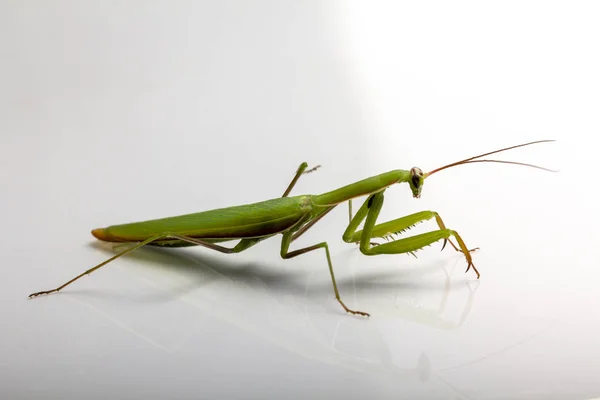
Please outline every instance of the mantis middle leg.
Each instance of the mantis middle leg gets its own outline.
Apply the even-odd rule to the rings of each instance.
[[[305,169],[309,166],[306,162],[304,162],[300,164],[294,177],[281,197],[287,197],[295,185],[302,174],[307,174],[312,172],[320,168],[320,164],[308,170]]]
[[[351,309],[347,307],[341,299],[337,285],[327,242],[323,242],[296,250],[290,252],[289,249],[291,242],[295,239],[293,231],[290,231],[283,234],[281,249],[281,258],[286,259],[292,258],[302,254],[322,248],[325,250],[327,260],[331,277],[336,300],[340,303],[346,312],[358,315],[369,316],[368,313]],[[309,223],[311,227],[314,225]],[[302,233],[306,231],[305,229]]]

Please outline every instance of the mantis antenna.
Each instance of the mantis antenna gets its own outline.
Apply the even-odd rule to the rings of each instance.
[[[463,160],[451,163],[435,169],[423,175],[426,178],[433,174],[442,170],[460,165],[482,162],[502,163],[507,164],[511,164],[525,166],[540,169],[551,172],[559,172],[554,170],[531,164],[519,162],[502,160],[478,159],[479,158],[517,148],[531,145],[541,143],[549,142],[553,142],[556,140],[541,140],[508,147],[471,157]]]

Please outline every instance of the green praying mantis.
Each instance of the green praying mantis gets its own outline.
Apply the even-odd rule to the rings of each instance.
[[[384,191],[396,183],[408,183],[415,199],[420,197],[425,179],[442,170],[460,165],[484,162],[514,164],[552,171],[546,168],[521,162],[485,159],[481,157],[517,148],[555,140],[540,140],[495,150],[446,165],[425,173],[417,166],[407,170],[398,169],[373,176],[320,195],[303,195],[288,197],[291,191],[301,176],[318,168],[307,169],[308,163],[301,164],[282,197],[255,203],[160,219],[116,225],[92,230],[91,234],[102,241],[122,243],[134,243],[134,245],[75,277],[56,288],[31,294],[29,298],[60,291],[67,286],[122,256],[147,245],[167,247],[201,246],[224,253],[239,253],[277,234],[282,234],[280,255],[285,260],[319,249],[324,249],[336,299],[347,313],[369,316],[366,312],[350,309],[342,301],[337,285],[328,245],[325,241],[313,245],[290,251],[290,245],[338,205],[345,202],[349,204],[349,224],[343,235],[343,240],[348,243],[357,243],[362,253],[370,256],[384,254],[410,254],[443,239],[442,251],[448,242],[457,251],[463,253],[467,263],[466,273],[472,267],[479,280],[480,274],[475,267],[469,250],[458,233],[446,227],[438,213],[433,211],[423,211],[382,223],[376,222],[384,201]],[[434,218],[439,229],[405,238],[394,239],[394,235],[398,235],[417,224]],[[368,196],[355,215],[352,215],[352,198]],[[219,243],[240,240],[232,247],[225,247]],[[371,242],[373,238],[385,238],[388,242],[380,244]],[[363,230],[357,229],[364,220]],[[458,245],[453,244],[452,236]]]

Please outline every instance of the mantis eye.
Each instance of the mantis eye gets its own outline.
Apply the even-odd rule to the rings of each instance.
[[[411,172],[411,179],[412,183],[415,188],[419,188],[421,186],[423,175],[423,173],[421,169],[417,167],[413,167],[410,172]]]
[[[418,176],[414,175],[413,174],[412,179],[413,186],[418,188],[420,183]]]

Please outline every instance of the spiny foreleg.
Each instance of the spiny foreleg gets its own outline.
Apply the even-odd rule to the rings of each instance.
[[[343,240],[350,243],[360,241],[360,249],[363,254],[368,255],[409,253],[414,255],[414,252],[442,239],[444,243],[442,250],[448,240],[457,251],[463,252],[468,264],[467,271],[472,267],[479,278],[480,274],[473,264],[470,252],[457,232],[446,228],[438,214],[432,211],[424,211],[383,223],[376,224],[377,218],[382,207],[384,198],[383,191],[370,195],[352,219],[343,236]],[[387,243],[372,247],[371,242],[372,237],[381,237],[389,239],[398,234],[421,222],[431,219],[435,218],[440,229],[406,238],[393,240]],[[363,230],[358,230],[358,226],[366,218]],[[453,235],[458,243],[458,247],[449,239]]]

